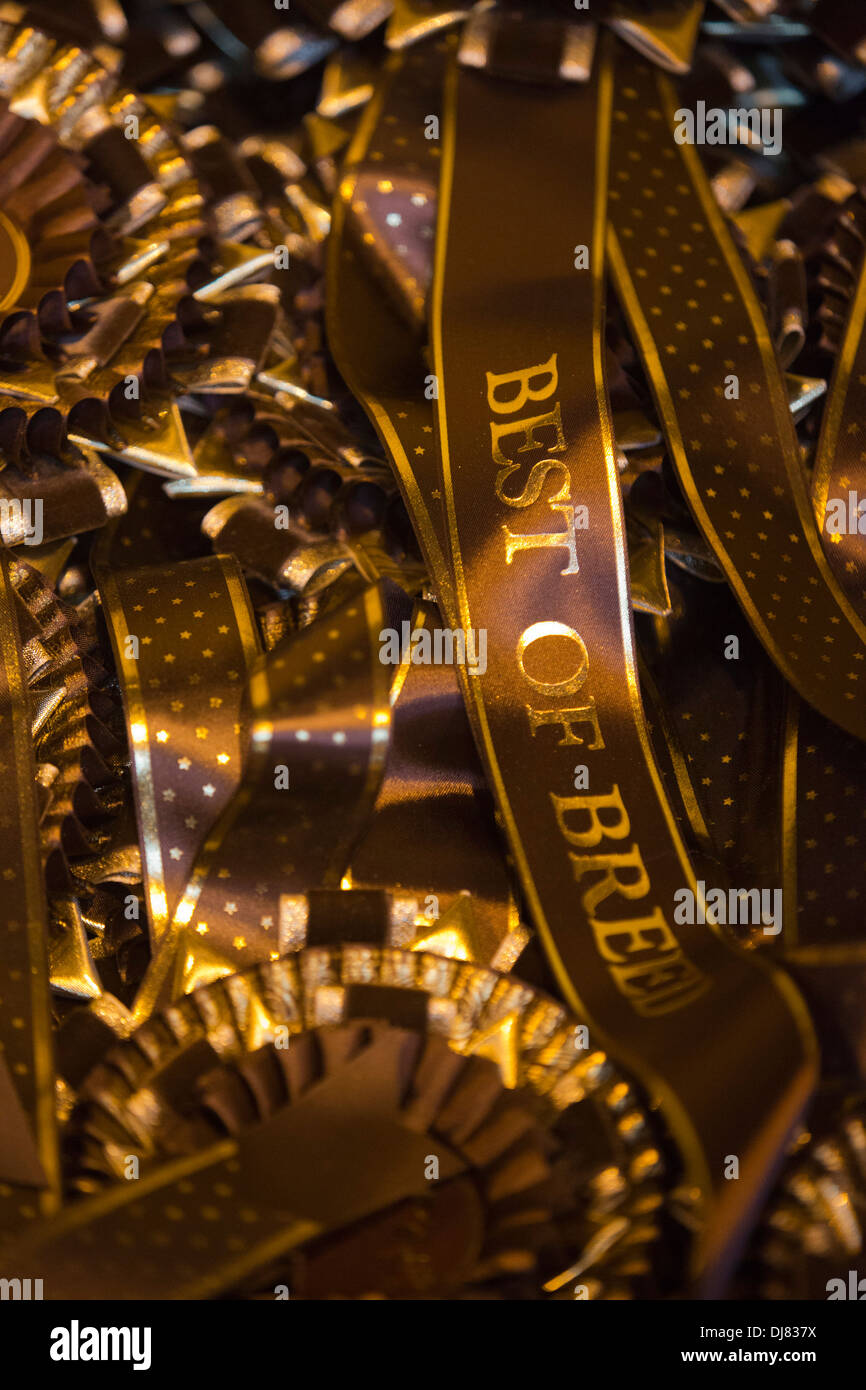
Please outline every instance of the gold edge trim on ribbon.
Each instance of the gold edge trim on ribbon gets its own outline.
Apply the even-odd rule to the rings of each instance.
[[[208,1299],[226,1287],[237,1283],[244,1277],[264,1265],[321,1235],[325,1229],[321,1223],[307,1218],[289,1218],[288,1223],[275,1233],[247,1248],[243,1255],[219,1262],[212,1272],[180,1287],[173,1297],[183,1301]]]
[[[640,675],[638,680],[649,690],[654,706],[653,714],[660,726],[683,804],[692,829],[705,851],[712,851],[712,840],[690,776],[682,749],[668,719],[655,681],[645,663],[639,660]]]
[[[359,800],[357,814],[349,818],[349,824],[343,836],[338,839],[332,851],[327,871],[323,876],[323,887],[339,887],[343,876],[349,866],[352,852],[356,845],[360,833],[358,823],[365,824],[372,810],[381,781],[390,742],[391,710],[391,682],[384,664],[379,658],[376,635],[381,628],[384,616],[379,587],[375,586],[364,592],[364,606],[370,643],[371,689],[370,741],[364,789]]]
[[[21,294],[30,279],[32,264],[32,259],[29,241],[17,224],[7,213],[0,211],[0,225],[6,232],[11,242],[16,260],[13,280],[5,296],[0,301],[0,313],[19,303]]]
[[[35,798],[35,768],[30,729],[26,714],[26,689],[20,662],[20,639],[16,623],[7,556],[0,557],[0,643],[9,689],[18,793],[17,809],[27,905],[27,927],[34,1071],[36,1084],[35,1109],[36,1146],[48,1187],[39,1190],[39,1206],[44,1215],[50,1215],[60,1204],[61,1175],[57,1131],[53,1050],[48,1002],[48,965],[46,943],[47,905],[42,865],[36,846],[38,842],[38,819]]]
[[[249,596],[238,561],[234,556],[218,554],[216,558],[220,566],[232,608],[248,671],[262,654],[262,647]]]
[[[596,180],[593,226],[593,239],[597,252],[592,258],[594,298],[593,311],[593,357],[596,403],[603,444],[611,517],[614,531],[618,605],[623,655],[633,722],[653,786],[687,884],[697,893],[695,876],[659,774],[648,735],[637,673],[628,556],[621,491],[605,375],[605,351],[603,333],[605,310],[605,230],[610,151],[610,120],[613,86],[613,62],[611,44],[606,42],[599,77],[599,118],[597,123]]]
[[[140,1200],[167,1186],[223,1161],[236,1158],[239,1146],[234,1139],[224,1139],[202,1151],[166,1162],[149,1175],[143,1175],[136,1180],[134,1191],[128,1183],[122,1183],[92,1197],[65,1207],[51,1222],[44,1232],[40,1231],[33,1241],[34,1254],[50,1248],[55,1241],[106,1216],[130,1203]]]
[[[782,877],[784,898],[791,906],[783,918],[783,947],[795,949],[798,943],[797,858],[797,785],[800,701],[795,691],[788,687],[786,702],[781,790],[782,798],[781,812],[782,832]]]
[[[866,262],[864,262],[845,332],[843,345],[830,386],[814,464],[812,487],[812,506],[819,533],[823,533],[824,521],[831,471],[835,463],[839,429],[846,404],[852,370],[863,335],[866,316]]]
[[[825,945],[799,946],[786,953],[785,959],[787,964],[824,967],[830,968],[841,965],[866,965],[866,941],[855,942],[829,943]]]
[[[165,932],[169,923],[168,908],[149,746],[150,735],[140,685],[137,660],[126,656],[124,649],[126,637],[130,635],[115,574],[105,568],[100,568],[96,578],[108,601],[108,626],[118,670],[124,674],[122,691],[137,789],[141,836],[144,846],[144,867],[149,914],[155,945]]]
[[[120,525],[129,516],[131,506],[143,476],[142,471],[134,470],[132,474],[122,481],[118,479],[126,500],[126,509],[111,518],[99,531],[94,540],[90,556],[91,569],[98,584],[100,571],[108,569],[111,548]],[[82,448],[83,453],[88,452]]]

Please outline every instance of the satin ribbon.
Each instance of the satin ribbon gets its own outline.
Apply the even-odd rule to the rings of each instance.
[[[352,856],[349,874],[353,888],[377,886],[416,898],[418,905],[416,928],[410,939],[413,949],[427,949],[503,970],[510,969],[529,936],[519,922],[489,794],[476,753],[453,666],[412,664],[407,652],[406,663],[391,691],[392,715],[386,773],[365,833]],[[413,628],[426,627],[432,636],[443,623],[433,605],[426,604],[414,615]]]
[[[10,788],[0,815],[0,994],[0,1042],[2,1046],[0,1089],[15,1092],[0,1146],[0,1228],[5,1236],[19,1231],[35,1218],[52,1212],[59,1200],[59,1168],[54,1107],[54,1072],[48,1001],[47,908],[43,870],[39,852],[39,818],[27,691],[28,679],[23,660],[8,558],[0,551],[0,763]]]
[[[452,581],[446,558],[446,540],[435,452],[432,372],[422,359],[415,321],[422,311],[425,281],[419,269],[424,263],[423,246],[388,240],[380,242],[377,281],[401,275],[387,301],[368,273],[376,248],[376,235],[371,228],[371,197],[387,199],[401,227],[408,225],[420,234],[428,224],[430,191],[438,185],[440,142],[425,138],[425,116],[439,109],[442,75],[453,42],[445,38],[416,51],[391,56],[348,153],[334,208],[329,246],[327,320],[329,343],[340,372],[374,424],[395,472],[442,609],[447,614],[453,610]],[[405,224],[415,197],[423,199],[424,219]],[[411,316],[398,312],[397,304],[411,305]],[[398,248],[405,244],[412,252],[404,257]]]
[[[859,908],[866,896],[866,747],[789,693],[785,725],[785,750],[780,800],[782,819],[786,902],[796,903],[796,911],[786,911],[783,934],[771,943],[804,990],[821,1037],[823,1074],[831,1078],[866,1080],[866,1030],[863,1023],[862,993],[866,984],[866,940]]]
[[[866,705],[859,691],[866,650],[866,630],[828,568],[812,515],[782,377],[759,302],[692,146],[675,144],[673,132],[675,96],[667,80],[620,49],[616,65],[617,95],[612,130],[609,248],[616,289],[630,321],[653,391],[679,482],[698,523],[753,628],[774,662],[803,698],[850,732],[866,737]],[[737,381],[739,396],[726,400],[725,389]]]
[[[705,1291],[721,1274],[808,1093],[814,1073],[814,1044],[803,1004],[785,977],[767,972],[709,927],[673,924],[674,893],[696,883],[651,756],[638,693],[621,506],[602,371],[603,244],[611,72],[607,66],[591,85],[557,90],[511,85],[463,72],[449,79],[433,319],[442,475],[461,628],[488,630],[488,672],[464,679],[467,704],[530,908],[565,995],[659,1104],[681,1151],[700,1226],[691,1272]],[[731,1112],[726,1077],[749,1074],[754,1082]],[[588,766],[590,793],[573,798],[576,763]],[[740,1157],[740,1182],[724,1181],[724,1161],[733,1152]],[[591,247],[591,271],[574,269],[574,245]],[[570,530],[579,505],[588,507],[588,530]]]
[[[46,543],[97,529],[126,511],[126,499],[124,490],[116,475],[94,453],[85,450],[83,456],[84,466],[71,467],[40,456],[28,477],[15,470],[4,469],[0,476],[0,496],[13,503],[3,524],[0,539],[9,546],[25,543],[27,522],[31,527],[41,514],[41,539]],[[41,513],[34,511],[34,503],[41,508]]]
[[[115,572],[97,563],[95,572],[123,690],[150,926],[154,943],[165,933],[201,845],[240,783],[249,717],[244,705],[248,670],[261,649],[240,568],[232,558],[219,556],[162,566],[147,566]]]
[[[245,781],[212,829],[175,902],[170,927],[137,996],[134,1009],[136,1020],[200,985],[291,949],[291,923],[281,917],[281,897],[321,886],[338,886],[374,801],[382,774],[390,718],[387,669],[380,660],[378,634],[383,627],[398,626],[410,609],[403,591],[388,583],[367,588],[319,623],[285,639],[271,650],[250,681],[251,722]],[[276,846],[274,858],[262,859],[262,844]]]
[[[858,509],[862,503],[866,518],[866,427],[863,423],[866,406],[866,338],[863,327],[866,310],[866,254],[861,211],[847,232],[837,224],[836,239],[842,253],[860,261],[826,404],[812,475],[812,497],[815,519],[829,564],[837,580],[862,618],[866,611],[866,564]],[[844,524],[839,530],[828,526],[827,502],[839,500],[843,503]],[[866,533],[866,519],[861,523]]]
[[[708,584],[674,568],[669,577],[672,600],[672,614],[658,621],[640,615],[636,620],[641,682],[653,746],[672,804],[681,803],[691,853],[706,856],[711,863],[697,860],[700,878],[721,887],[720,873],[732,883],[771,889],[782,888],[781,829],[778,799],[784,725],[778,714],[785,701],[785,684],[745,621],[726,585]],[[732,636],[738,644],[736,659],[725,659],[726,644]]]

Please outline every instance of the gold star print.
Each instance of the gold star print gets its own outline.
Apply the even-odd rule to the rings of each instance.
[[[205,740],[208,738],[209,732],[208,728],[204,726],[198,726],[195,731],[197,739],[201,740]]]
[[[192,764],[190,759],[186,757],[182,757],[177,760],[177,765],[180,770],[189,770]]]
[[[169,733],[165,730],[159,730],[156,735],[157,740],[159,743],[163,743],[167,742],[169,738]]]
[[[216,788],[211,784],[206,784],[201,788],[205,796],[211,797],[215,794]]]

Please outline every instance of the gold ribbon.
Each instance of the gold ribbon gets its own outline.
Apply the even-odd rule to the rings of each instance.
[[[5,1131],[0,1142],[0,1228],[5,1236],[54,1209],[59,1201],[59,1163],[56,1144],[54,1073],[50,1027],[47,946],[47,913],[43,870],[39,852],[38,809],[27,690],[8,559],[0,551],[0,766],[8,786],[0,817],[0,1002],[0,1092],[14,1092],[15,1102],[4,1121]]]
[[[161,566],[147,566],[116,573],[98,564],[96,574],[123,690],[150,923],[155,943],[164,934],[184,889],[197,852],[240,783],[249,717],[244,706],[248,670],[261,649],[240,568],[232,557],[218,556]]]
[[[409,605],[404,594],[393,585],[382,583],[347,601],[324,621],[284,640],[269,653],[250,679],[251,722],[244,783],[214,824],[174,903],[172,920],[134,1004],[136,1022],[151,1015],[154,1009],[206,983],[292,949],[291,924],[281,912],[281,898],[320,886],[337,886],[378,791],[390,723],[387,669],[379,659],[378,635],[391,609],[397,628]],[[262,846],[273,846],[273,852],[263,857]]]
[[[476,753],[454,669],[447,664],[413,664],[408,650],[391,690],[391,731],[385,774],[366,832],[352,855],[349,877],[353,888],[377,887],[415,898],[418,906],[410,946],[507,970],[512,966],[530,935],[519,922],[490,797]],[[442,621],[433,605],[422,605],[414,619],[414,630],[427,629],[433,638]]]
[[[866,368],[866,335],[863,330],[866,313],[866,260],[864,256],[851,306],[822,421],[812,480],[812,500],[817,527],[822,534],[827,558],[837,580],[861,616],[866,610],[866,562],[857,506],[866,502]],[[827,506],[829,500],[842,500],[846,522],[854,521],[854,529],[826,530]],[[850,516],[849,493],[855,493],[855,516]]]
[[[617,292],[629,318],[651,384],[678,478],[694,515],[753,628],[774,662],[803,698],[857,737],[866,737],[866,705],[858,685],[866,676],[866,630],[829,569],[814,521],[781,372],[760,305],[693,146],[673,140],[675,96],[669,81],[621,49],[616,63],[617,93],[612,126],[609,250]]]
[[[612,73],[607,62],[590,86],[556,90],[496,82],[466,71],[449,76],[433,318],[443,484],[460,627],[488,630],[488,671],[465,678],[469,710],[532,913],[567,999],[643,1083],[677,1140],[700,1221],[693,1262],[694,1276],[719,1275],[808,1094],[814,1074],[814,1044],[805,1008],[790,982],[739,951],[710,926],[673,926],[674,893],[684,886],[699,894],[651,754],[637,684],[623,520],[603,374],[604,216]],[[588,768],[590,791],[574,796],[576,763]],[[752,1077],[731,1109],[727,1078]],[[591,271],[574,269],[574,246],[590,248]],[[725,1160],[738,1155],[740,1181],[725,1181]]]
[[[866,1079],[866,1032],[863,1025],[863,992],[866,979],[866,937],[859,908],[866,896],[866,747],[789,692],[785,726],[785,748],[781,792],[785,898],[791,907],[786,911],[783,934],[772,943],[806,995],[821,1041],[823,1074],[849,1083],[852,1076]]]
[[[376,199],[376,214],[389,226],[382,202],[393,203],[393,213],[402,220],[415,198],[422,199],[416,213],[428,208],[432,190],[438,185],[439,141],[425,139],[425,115],[437,110],[445,61],[454,44],[446,38],[408,53],[392,55],[350,148],[334,209],[329,249],[327,322],[329,344],[342,375],[371,418],[392,463],[442,609],[451,610],[451,578],[445,558],[446,543],[436,459],[433,400],[417,337],[417,322],[423,315],[424,287],[413,274],[424,262],[420,246],[410,258],[399,255],[400,242],[382,241],[376,281],[367,272],[376,252],[370,200]],[[386,300],[380,287],[383,280],[394,286]],[[419,237],[425,223],[415,221]]]

